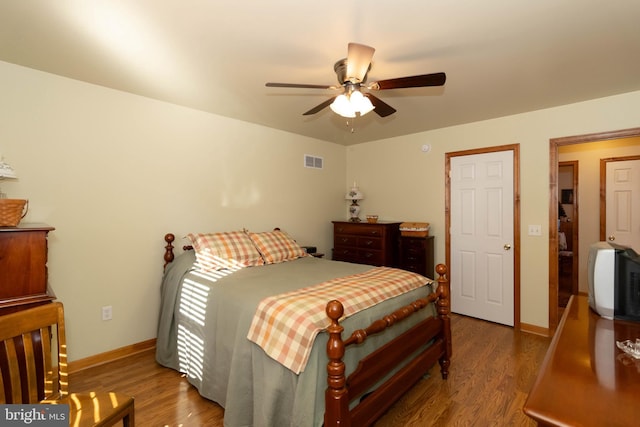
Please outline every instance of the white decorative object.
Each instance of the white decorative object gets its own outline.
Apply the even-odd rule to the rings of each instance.
[[[358,201],[363,199],[364,197],[358,188],[355,181],[354,184],[350,191],[346,194],[345,199],[353,201],[349,207],[350,221],[353,222],[359,222],[361,221],[359,217],[360,210],[360,206],[358,205]]]
[[[0,154],[0,180],[7,179],[16,179],[17,177],[16,173],[15,172],[11,166],[4,162],[2,157]],[[0,190],[0,199],[6,198],[6,194],[1,191],[1,188]]]
[[[616,341],[617,347],[625,353],[631,356],[636,359],[640,359],[640,338],[637,338],[634,342],[630,340],[620,341]]]

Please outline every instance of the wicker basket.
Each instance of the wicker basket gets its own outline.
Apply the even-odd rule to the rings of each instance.
[[[402,236],[413,237],[427,237],[429,234],[430,224],[425,222],[405,222],[400,225],[400,231]]]
[[[28,201],[21,199],[0,199],[0,227],[14,227],[18,225],[20,221],[26,214],[28,210]]]

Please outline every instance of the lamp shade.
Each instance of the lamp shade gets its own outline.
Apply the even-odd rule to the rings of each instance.
[[[348,200],[360,200],[364,199],[363,193],[357,188],[359,187],[352,187],[350,191],[346,194],[345,199]]]
[[[9,178],[14,179],[18,177],[12,167],[3,161],[1,155],[0,157],[0,179]]]

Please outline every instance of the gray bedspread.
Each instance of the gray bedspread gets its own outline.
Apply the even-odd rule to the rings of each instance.
[[[225,408],[224,425],[230,427],[255,426],[320,426],[323,421],[327,358],[326,353],[327,333],[318,334],[306,369],[298,376],[266,355],[261,348],[247,339],[247,333],[259,302],[265,297],[324,282],[333,278],[364,272],[372,267],[309,257],[277,264],[242,269],[225,276],[216,277],[199,274],[194,268],[195,256],[190,250],[177,257],[167,269],[161,287],[161,307],[158,328],[156,358],[161,365],[186,373],[189,382],[196,387],[201,395],[218,403]],[[344,321],[344,338],[356,329],[362,328],[396,309],[428,294],[431,290],[431,286],[425,286],[362,311]],[[347,373],[353,370],[359,357],[390,340],[390,333],[375,335],[364,344],[348,350],[345,359]],[[395,337],[427,316],[436,315],[433,308],[394,326],[389,330]]]

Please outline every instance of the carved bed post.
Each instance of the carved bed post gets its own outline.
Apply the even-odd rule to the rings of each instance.
[[[437,264],[436,271],[438,275],[438,284],[436,292],[439,296],[436,305],[438,314],[443,323],[443,339],[445,343],[446,351],[445,355],[440,360],[442,378],[447,379],[449,371],[450,361],[452,354],[452,341],[450,323],[450,287],[448,279],[446,276],[447,272],[447,267],[443,264]]]
[[[341,334],[344,328],[340,325],[338,321],[342,316],[344,312],[343,304],[336,300],[332,300],[327,305],[326,312],[331,321],[331,325],[326,329],[329,334],[329,339],[327,345],[327,352],[329,359],[327,366],[327,377],[328,387],[325,394],[325,410],[324,427],[350,427],[350,423],[348,393],[346,386],[345,365],[342,359],[345,353],[345,347]]]
[[[166,266],[174,260],[174,255],[173,251],[174,247],[172,243],[175,239],[175,238],[174,234],[170,233],[169,233],[165,235],[164,239],[167,244],[165,247],[164,262],[165,260],[164,267],[162,268],[166,269]]]

